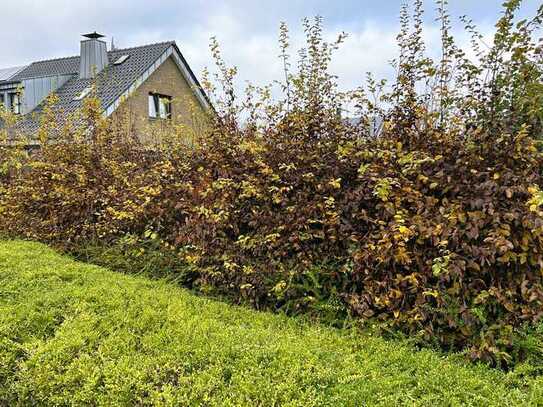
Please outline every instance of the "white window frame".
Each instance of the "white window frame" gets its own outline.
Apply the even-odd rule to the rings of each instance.
[[[151,92],[148,97],[148,101],[149,117],[153,119],[171,119],[172,115],[172,100],[171,96]]]

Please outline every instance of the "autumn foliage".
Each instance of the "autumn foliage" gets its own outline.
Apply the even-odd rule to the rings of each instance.
[[[86,246],[120,247],[127,255],[144,258],[149,251],[186,286],[264,308],[370,321],[444,348],[466,350],[471,357],[506,365],[525,356],[515,340],[524,328],[537,324],[543,314],[543,208],[542,157],[538,147],[542,129],[541,46],[532,36],[541,21],[541,12],[532,20],[514,24],[518,1],[507,2],[492,49],[471,62],[452,40],[445,7],[438,10],[442,24],[443,58],[436,63],[424,56],[420,2],[415,2],[412,18],[403,9],[397,81],[390,87],[369,77],[366,88],[341,93],[327,65],[344,36],[333,43],[323,41],[320,20],[304,23],[308,43],[293,74],[288,55],[288,32],[283,25],[280,40],[285,73],[280,101],[271,97],[269,88],[250,88],[246,99],[236,100],[233,83],[235,71],[226,66],[215,43],[213,49],[218,68],[217,80],[208,82],[218,109],[209,133],[202,136],[196,147],[185,147],[182,142],[169,148],[148,150],[135,139],[117,136],[113,124],[96,119],[96,105],[87,104],[87,117],[94,118],[91,137],[80,139],[67,135],[43,143],[42,148],[16,165],[8,165],[15,149],[3,149],[0,223],[3,233],[45,241],[81,254]],[[346,120],[339,110],[348,103],[356,106],[356,120]],[[384,123],[378,133],[369,129],[377,117]],[[221,83],[225,93],[216,93],[210,83]],[[478,38],[471,23],[466,21],[467,28]]]

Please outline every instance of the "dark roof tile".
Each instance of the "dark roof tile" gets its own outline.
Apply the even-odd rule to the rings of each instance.
[[[75,57],[71,57],[35,62],[29,65],[12,78],[11,80],[20,81],[33,78],[58,75],[75,74],[79,72],[79,64],[80,56]]]

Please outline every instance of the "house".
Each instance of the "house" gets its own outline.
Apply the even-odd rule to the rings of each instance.
[[[99,98],[106,117],[117,116],[119,110],[127,111],[133,131],[144,138],[150,127],[174,123],[193,127],[195,115],[205,117],[212,107],[203,89],[174,41],[146,45],[123,49],[108,49],[103,35],[94,32],[83,36],[80,46],[80,55],[70,57],[34,62],[26,66],[0,69],[0,101],[5,107],[21,117],[17,127],[19,131],[29,134],[36,133],[47,96],[53,93],[57,95],[56,111],[66,117],[80,108],[85,98],[93,93]]]
[[[368,117],[368,123],[366,124],[367,132],[368,136],[373,138],[378,137],[382,134],[385,124],[385,119],[382,115],[374,114]],[[364,125],[364,121],[359,117],[348,117],[347,117],[344,122],[352,126],[359,126]]]

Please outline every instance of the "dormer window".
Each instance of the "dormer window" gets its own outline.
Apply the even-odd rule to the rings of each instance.
[[[156,119],[158,118],[163,119],[170,119],[172,114],[172,100],[171,96],[164,95],[156,93],[150,93],[148,98],[149,104],[149,117]]]

